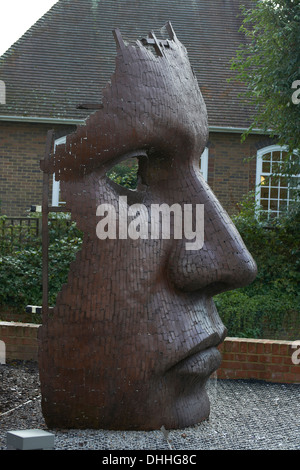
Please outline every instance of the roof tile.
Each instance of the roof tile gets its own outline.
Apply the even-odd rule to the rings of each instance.
[[[84,119],[92,111],[77,108],[80,103],[97,103],[101,101],[101,91],[109,80],[114,71],[116,50],[112,30],[117,27],[121,30],[122,36],[131,42],[146,36],[153,29],[159,36],[164,35],[164,24],[170,20],[178,38],[186,48],[207,106],[210,126],[247,127],[250,123],[251,106],[240,97],[241,85],[226,80],[234,74],[230,69],[230,61],[239,45],[245,40],[239,29],[241,23],[240,4],[250,4],[248,0],[215,0],[211,2],[204,0],[113,0],[60,0],[5,53],[0,60],[0,79],[6,82],[6,105],[1,105],[0,114],[11,116],[30,116],[71,119]]]

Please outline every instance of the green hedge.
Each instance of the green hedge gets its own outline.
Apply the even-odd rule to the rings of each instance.
[[[250,193],[240,206],[239,212],[233,219],[258,267],[258,274],[256,279],[250,286],[221,294],[214,298],[220,315],[227,328],[229,336],[260,338],[264,337],[295,340],[300,338],[300,212],[299,204],[278,219],[267,220],[255,212],[254,195]],[[28,304],[42,305],[42,256],[41,239],[31,236],[25,242],[12,246],[6,242],[4,238],[0,239],[0,305],[7,305],[22,309]],[[49,246],[49,304],[54,306],[56,297],[63,283],[66,282],[70,265],[82,243],[82,235],[66,215],[56,215],[49,222],[50,241]]]
[[[228,336],[280,339],[286,339],[295,340],[300,338],[300,209],[299,204],[295,204],[289,211],[278,218],[268,219],[255,208],[254,193],[249,193],[239,208],[239,213],[232,218],[242,237],[248,249],[256,261],[258,268],[257,278],[252,284],[246,287],[218,295],[214,299],[221,317],[228,330]]]
[[[107,172],[107,176],[113,181],[121,186],[126,187],[130,189],[136,189],[138,176],[137,177],[138,167],[138,163],[129,158],[129,160],[116,165],[109,171]]]
[[[5,242],[5,237],[2,237],[0,260],[0,305],[6,305],[18,308],[23,309],[28,305],[42,305],[42,245],[40,237],[31,236],[27,238],[25,243],[15,243],[13,247]],[[53,217],[49,217],[49,305],[54,305],[57,294],[60,289],[62,284],[66,282],[71,261],[75,259],[76,253],[82,244],[82,235],[66,214],[58,214]]]

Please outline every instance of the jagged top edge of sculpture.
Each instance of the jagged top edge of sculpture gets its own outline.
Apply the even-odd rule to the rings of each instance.
[[[135,45],[142,47],[146,45],[153,45],[157,55],[163,57],[164,55],[164,47],[170,47],[172,40],[174,43],[179,41],[178,40],[174,30],[170,21],[167,21],[164,26],[169,34],[169,39],[164,40],[162,39],[158,39],[155,34],[152,30],[148,33],[148,37],[136,41]],[[113,31],[113,34],[117,48],[123,50],[129,46],[134,46],[134,44],[126,44],[122,36],[121,32],[119,28],[115,28]]]
[[[159,61],[163,59],[167,59],[168,54],[176,53],[176,51],[181,50],[186,57],[187,55],[187,51],[185,47],[178,39],[170,21],[168,21],[162,26],[161,31],[164,27],[169,35],[169,39],[158,39],[153,31],[149,31],[147,38],[138,39],[132,43],[127,42],[123,37],[119,28],[115,28],[112,32],[116,45],[117,50],[116,61],[118,56],[129,53],[130,49],[131,48],[150,51],[148,57],[152,61]],[[72,137],[76,135],[79,129],[87,126],[89,121],[93,116],[102,111],[103,107],[103,100],[99,103],[99,107],[93,111],[85,118],[84,123],[79,125],[76,130],[67,135],[67,139],[65,143],[58,144],[54,149],[53,147],[47,159],[41,161],[41,169],[45,172],[55,174],[55,178],[58,182],[60,179],[55,168],[51,167],[50,162],[52,158],[67,149],[71,141]],[[111,81],[116,72],[116,68],[102,89],[102,99],[112,86]],[[195,81],[197,79],[191,66]]]

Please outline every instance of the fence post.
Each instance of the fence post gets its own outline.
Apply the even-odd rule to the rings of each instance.
[[[42,319],[44,323],[48,316],[48,257],[49,235],[48,224],[49,202],[49,176],[48,169],[49,165],[50,153],[53,147],[54,143],[54,130],[48,130],[47,136],[45,152],[43,164],[43,188],[42,211],[42,258],[43,262],[42,271],[43,295],[42,300]]]

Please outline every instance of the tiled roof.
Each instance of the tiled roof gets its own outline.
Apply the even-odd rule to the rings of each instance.
[[[218,126],[243,128],[249,125],[249,108],[238,95],[241,87],[226,81],[232,74],[229,63],[240,43],[244,41],[244,36],[238,31],[241,23],[240,4],[250,4],[247,0],[60,0],[5,53],[0,60],[0,80],[4,80],[6,87],[6,105],[0,105],[0,116],[21,116],[46,118],[79,119],[85,118],[91,111],[77,108],[80,103],[99,103],[101,99],[101,91],[114,71],[116,50],[112,30],[118,26],[124,38],[133,41],[145,37],[152,29],[161,37],[160,30],[167,21],[171,22],[178,38],[186,47],[207,106],[210,126]]]

